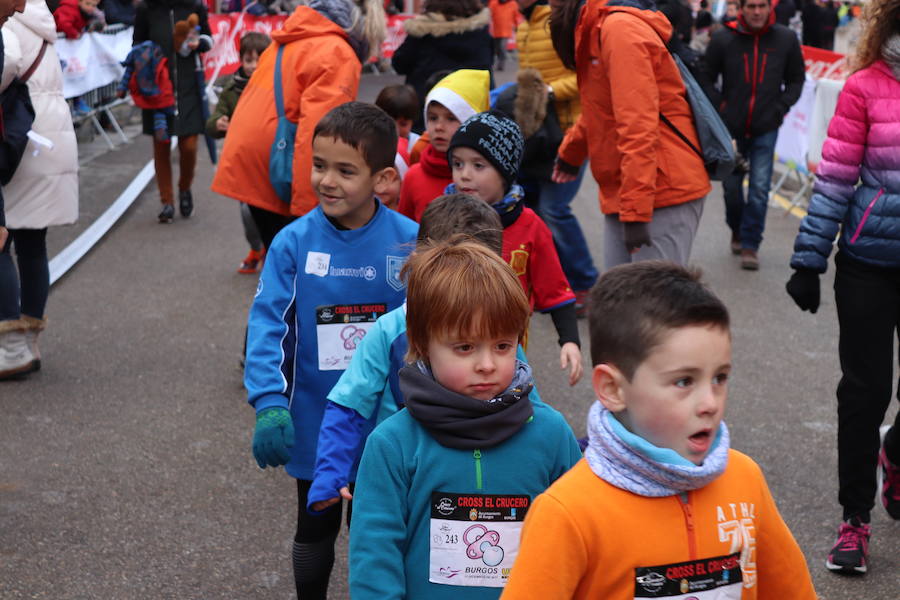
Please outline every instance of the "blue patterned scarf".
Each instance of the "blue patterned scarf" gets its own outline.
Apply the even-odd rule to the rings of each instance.
[[[616,421],[610,412],[597,401],[590,409],[588,420],[589,444],[584,456],[592,470],[597,476],[618,488],[646,497],[665,497],[704,487],[723,473],[727,465],[730,442],[729,432],[725,423],[721,423],[712,447],[701,465],[696,465],[679,456],[674,450],[658,448],[628,431]]]

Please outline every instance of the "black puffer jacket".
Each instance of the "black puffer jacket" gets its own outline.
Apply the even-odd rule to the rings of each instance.
[[[705,54],[705,66],[710,80],[714,82],[722,77],[720,97],[714,98],[724,121],[735,138],[758,136],[779,128],[788,109],[800,98],[805,78],[805,67],[799,43],[793,31],[774,22],[775,14],[772,10],[768,23],[758,31],[751,32],[741,17],[724,27],[713,35]]]
[[[198,0],[142,0],[137,6],[134,28],[133,43],[137,44],[149,40],[159,45],[169,62],[169,70],[177,101],[178,114],[170,134],[180,136],[195,135],[204,132],[205,124],[201,111],[202,87],[202,64],[200,60],[200,53],[210,51],[212,44],[206,5]],[[198,14],[201,37],[198,49],[185,57],[178,55],[173,47],[174,22],[187,19],[192,12]],[[144,117],[144,133],[153,136],[152,117]]]
[[[425,82],[433,74],[442,70],[474,69],[491,70],[493,62],[493,41],[489,33],[490,11],[484,8],[481,12],[466,18],[449,20],[438,14],[428,13],[407,20],[404,24],[407,36],[392,58],[392,65],[397,72],[406,76],[406,82],[415,89],[421,102],[426,96]]]

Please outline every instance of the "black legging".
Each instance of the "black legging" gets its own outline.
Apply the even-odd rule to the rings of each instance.
[[[250,205],[249,209],[258,230],[262,243],[267,250],[270,246],[275,236],[280,230],[293,221],[295,217],[282,215],[254,206]]]
[[[47,228],[41,229],[9,229],[9,236],[0,253],[0,321],[17,319],[23,314],[39,319],[43,318],[49,291],[49,270],[46,243]],[[15,247],[18,274],[12,262],[11,246]]]
[[[298,499],[298,523],[293,545],[292,558],[297,596],[304,600],[325,600],[327,596],[327,588],[334,562],[334,544],[340,528],[343,500],[331,506],[320,514],[312,515],[306,509],[311,481],[297,479]],[[347,523],[349,528],[352,512],[352,502],[348,504]],[[354,484],[350,484],[351,494]]]

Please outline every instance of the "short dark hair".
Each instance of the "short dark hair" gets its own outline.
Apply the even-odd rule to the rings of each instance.
[[[239,55],[242,57],[250,53],[255,52],[260,56],[271,43],[271,39],[268,35],[258,32],[247,32],[240,38],[239,49]]]
[[[747,1],[748,0],[738,0],[739,7],[742,8],[743,8]],[[770,7],[772,3],[772,0],[766,0],[766,2]]]
[[[479,0],[425,0],[423,8],[423,12],[429,13],[439,13],[451,20],[457,18],[467,18],[476,14],[485,8],[484,4]]]
[[[455,71],[454,69],[444,69],[433,72],[425,81],[424,88],[426,96],[440,81]]]
[[[314,130],[313,139],[320,136],[331,137],[359,150],[367,164],[373,173],[394,165],[397,145],[397,131],[395,121],[381,109],[374,105],[356,101],[352,101],[340,105],[332,109],[319,121]]]
[[[605,272],[598,280],[590,292],[589,324],[592,365],[613,364],[630,380],[638,367],[656,346],[661,343],[667,330],[696,325],[717,327],[727,331],[730,323],[727,307],[701,281],[702,272],[697,269],[687,269],[674,263],[659,261],[644,261],[615,267]]]
[[[388,85],[382,89],[375,101],[375,105],[383,110],[394,119],[405,118],[414,121],[420,116],[419,99],[415,91],[411,86],[403,84]]]
[[[456,235],[463,234],[487,247],[498,255],[502,255],[502,223],[495,209],[486,203],[467,194],[455,193],[438,197],[427,206],[421,217],[417,240],[417,246],[429,242],[436,243],[450,239]]]

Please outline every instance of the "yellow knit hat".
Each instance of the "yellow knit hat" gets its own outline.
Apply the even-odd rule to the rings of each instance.
[[[427,122],[427,107],[432,101],[437,102],[446,107],[461,123],[476,114],[487,111],[489,107],[490,74],[488,70],[460,69],[448,75],[442,79],[429,91],[424,104],[425,118]]]

